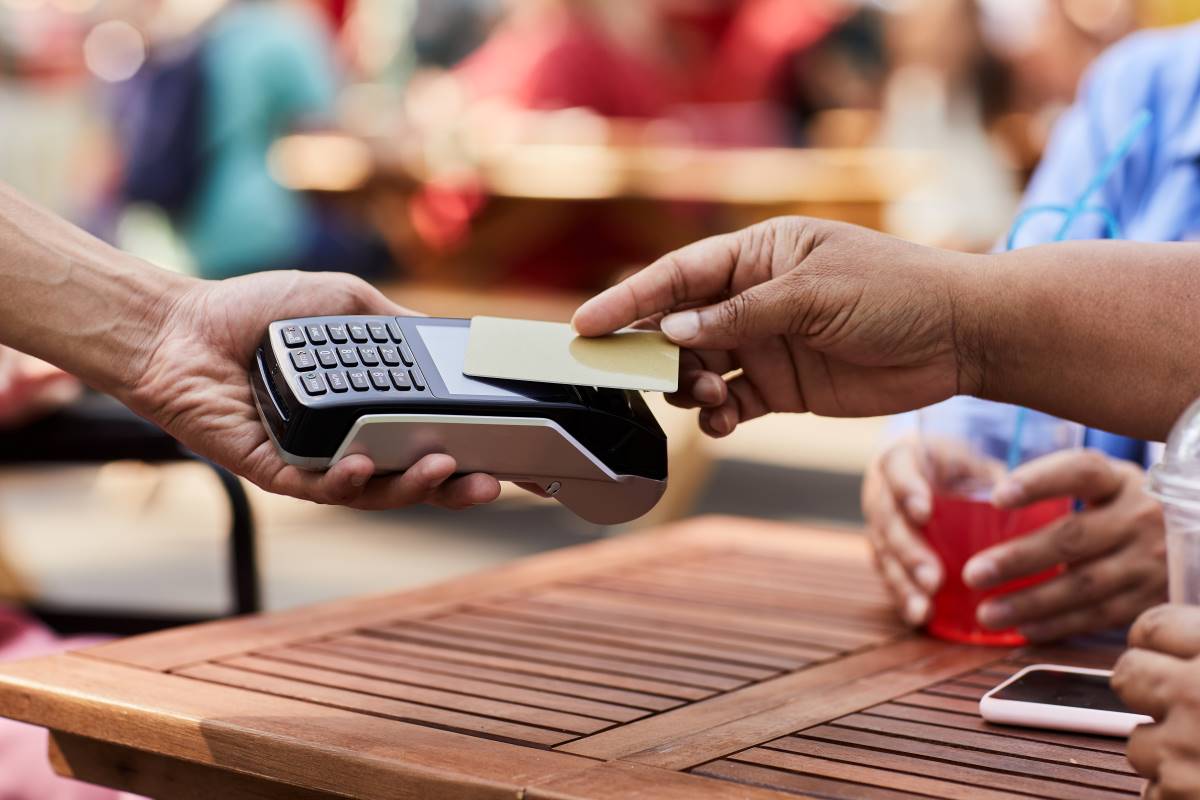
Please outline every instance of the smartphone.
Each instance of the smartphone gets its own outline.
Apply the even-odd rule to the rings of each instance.
[[[1154,722],[1150,717],[1134,713],[1127,708],[1110,686],[1112,671],[1052,665],[1033,665],[1026,667],[985,694],[980,702],[980,712],[984,719],[993,723],[1043,728],[1126,738],[1139,724]]]

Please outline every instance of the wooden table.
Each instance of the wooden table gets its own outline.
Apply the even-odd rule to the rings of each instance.
[[[1136,798],[1143,784],[1128,768],[1120,740],[989,726],[975,712],[980,693],[1031,660],[1108,665],[1118,652],[1111,641],[1039,652],[963,647],[908,634],[895,620],[859,536],[732,518],[701,518],[663,529],[533,557],[492,571],[421,590],[181,629],[112,643],[69,655],[7,665],[0,672],[0,713],[52,729],[51,759],[60,773],[161,798],[517,798],[545,800],[632,798],[760,800],[808,795],[836,798]]]

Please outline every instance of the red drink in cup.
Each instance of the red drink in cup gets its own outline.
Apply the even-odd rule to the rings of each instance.
[[[1023,644],[1026,640],[1014,629],[996,631],[983,628],[977,621],[978,608],[985,598],[1005,594],[1043,582],[1062,570],[1055,568],[984,591],[969,589],[962,580],[963,567],[977,554],[1008,541],[1034,532],[1072,512],[1072,498],[1053,498],[1015,509],[999,509],[990,502],[993,490],[1007,479],[1010,470],[1055,452],[1082,446],[1083,428],[1077,424],[1040,413],[961,396],[921,411],[919,417],[922,469],[933,492],[931,516],[922,533],[942,563],[943,581],[932,602],[928,633],[941,638],[966,643],[1009,646]]]
[[[977,621],[977,608],[985,598],[1018,590],[1045,581],[1061,570],[1053,569],[985,591],[976,591],[966,586],[962,579],[963,567],[972,556],[993,546],[1035,531],[1071,512],[1070,498],[1055,498],[1017,509],[998,509],[988,501],[938,493],[933,500],[931,516],[924,530],[927,541],[940,558],[944,569],[944,580],[932,603],[932,612],[927,628],[932,635],[948,640],[987,645],[1021,645],[1026,640],[1014,629],[996,631],[983,628]]]

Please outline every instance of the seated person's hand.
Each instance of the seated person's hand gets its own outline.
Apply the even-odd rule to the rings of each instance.
[[[1130,737],[1127,754],[1132,766],[1151,783],[1142,797],[1154,800],[1200,797],[1200,607],[1169,605],[1155,608],[1141,615],[1130,634],[1130,650],[1123,655],[1116,667],[1112,681],[1113,687],[1132,711],[1154,717],[1156,724],[1139,726]]]
[[[943,581],[943,569],[939,558],[926,543],[921,530],[929,522],[933,499],[933,486],[977,483],[988,485],[995,481],[1004,468],[999,462],[979,458],[951,442],[919,441],[915,435],[898,440],[878,454],[867,469],[863,484],[862,507],[878,570],[885,582],[900,614],[909,625],[917,626],[927,622],[931,609],[931,598]]]
[[[1005,484],[997,487],[994,500],[1000,506],[1015,508],[1057,497],[1075,497],[1086,507],[1028,535],[997,546],[975,556],[964,568],[964,580],[975,589],[987,589],[1064,564],[1066,571],[1044,583],[985,601],[978,610],[981,625],[997,629],[1015,626],[1031,640],[1046,641],[1130,624],[1140,613],[1166,599],[1165,527],[1160,506],[1144,491],[1145,473],[1139,466],[1092,451],[1064,451],[1046,456],[1016,469]]]
[[[347,456],[324,473],[304,471],[285,463],[276,452],[254,406],[247,372],[267,325],[274,320],[326,314],[408,314],[366,283],[348,275],[329,273],[268,272],[216,282],[192,281],[176,298],[150,350],[146,370],[125,399],[130,406],[168,431],[191,449],[270,491],[320,502],[375,509],[399,507],[424,502],[452,508],[464,508],[496,499],[501,488],[495,478],[481,473],[451,478],[457,467],[453,457],[439,453],[425,457],[402,474],[373,477],[375,466],[369,457],[359,454]]]
[[[636,323],[660,327],[669,338],[687,349],[681,360],[680,391],[667,399],[682,407],[703,407],[699,423],[709,435],[726,436],[740,423],[772,411],[809,411],[828,416],[864,416],[891,413],[932,404],[958,393],[970,393],[979,381],[974,334],[956,315],[956,299],[951,278],[962,256],[924,248],[856,226],[789,216],[696,243],[668,255],[585,303],[572,320],[579,334],[596,337]]]
[[[9,348],[0,347],[0,428],[15,428],[32,421],[72,401],[80,394],[82,387],[78,380],[50,364]]]

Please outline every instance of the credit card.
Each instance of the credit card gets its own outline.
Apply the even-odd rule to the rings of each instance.
[[[467,376],[650,391],[673,392],[678,388],[679,348],[659,332],[626,330],[603,337],[587,338],[578,336],[568,324],[539,321],[479,316],[472,318],[463,373]]]

